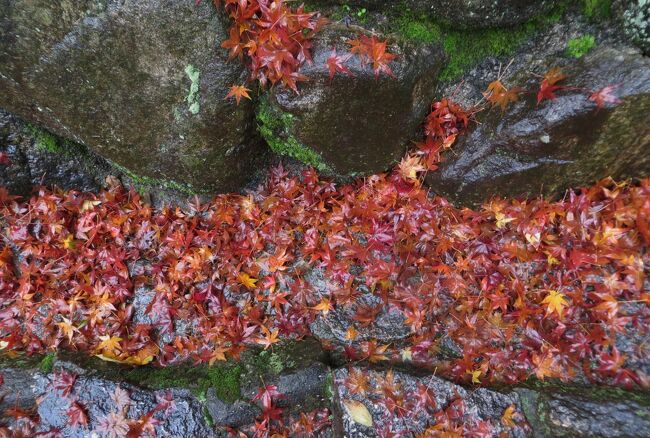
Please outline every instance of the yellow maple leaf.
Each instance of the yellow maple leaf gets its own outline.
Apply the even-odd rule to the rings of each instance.
[[[62,317],[62,322],[57,323],[60,328],[63,332],[65,336],[67,336],[70,343],[72,342],[72,338],[75,331],[79,330],[74,326],[70,320],[64,317]]]
[[[82,204],[82,206],[79,212],[83,212],[88,211],[94,209],[94,207],[101,204],[101,201],[95,200],[85,200]]]
[[[475,384],[479,384],[481,383],[479,379],[480,376],[482,372],[480,371],[482,370],[477,370],[473,371],[467,368],[466,373],[471,375],[471,382]]]
[[[561,319],[564,308],[569,304],[566,300],[564,295],[555,290],[549,290],[549,292],[542,302],[542,303],[547,305],[546,311],[547,315],[556,312]]]
[[[496,222],[497,228],[501,229],[501,228],[505,227],[506,224],[516,219],[514,218],[508,217],[504,214],[500,212],[496,212],[495,215]]]
[[[358,336],[358,332],[354,326],[352,325],[350,325],[346,332],[346,334],[345,339],[351,341],[355,340]]]
[[[515,425],[515,421],[513,420],[513,416],[516,411],[516,408],[514,404],[512,404],[505,409],[501,418],[501,423],[506,427],[514,427]]]
[[[227,348],[224,348],[220,346],[216,346],[211,356],[209,361],[209,365],[211,366],[217,361],[225,361],[227,360],[225,354],[228,350]]]
[[[75,247],[75,243],[74,238],[72,234],[69,234],[63,241],[63,245],[65,249],[74,249]]]
[[[408,155],[403,158],[398,167],[400,174],[404,179],[415,183],[419,182],[418,177],[418,173],[426,171],[426,167],[422,163],[421,159],[419,157],[412,155]]]
[[[315,306],[310,308],[313,310],[321,311],[324,315],[328,315],[329,311],[333,310],[333,306],[330,301],[330,300],[326,298],[322,298],[320,302]]]
[[[248,274],[244,272],[240,272],[238,275],[238,279],[240,283],[246,287],[248,289],[253,289],[256,287],[256,283],[258,280],[249,276]]]
[[[120,343],[122,340],[122,338],[115,336],[103,335],[105,336],[98,336],[101,341],[99,345],[98,344],[98,349],[106,353],[114,354],[119,355],[121,351],[121,347]]]

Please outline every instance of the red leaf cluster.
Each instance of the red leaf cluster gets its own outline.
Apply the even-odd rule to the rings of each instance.
[[[356,298],[371,292],[394,311],[404,314],[404,324],[412,329],[408,352],[370,340],[356,344],[351,330],[348,356],[376,361],[406,357],[423,367],[435,363],[439,372],[457,381],[518,382],[531,376],[569,378],[580,372],[592,380],[624,386],[648,386],[648,377],[626,366],[648,353],[642,345],[635,351],[620,352],[616,339],[632,331],[639,337],[648,335],[650,309],[647,286],[650,203],[650,180],[635,186],[604,181],[591,188],[573,192],[560,202],[494,200],[478,210],[457,209],[441,198],[430,198],[420,186],[406,184],[399,173],[373,176],[354,184],[339,187],[308,170],[299,179],[276,167],[263,187],[247,195],[218,195],[213,202],[188,209],[153,208],[143,203],[137,194],[117,187],[96,195],[42,190],[27,201],[0,195],[6,245],[0,253],[0,333],[8,348],[36,354],[62,345],[138,365],[152,360],[163,365],[190,359],[201,363],[235,357],[249,344],[272,345],[282,338],[309,335],[309,323],[339,309],[352,309],[359,331],[381,313],[375,307],[358,307]],[[459,346],[460,358],[439,362],[440,335],[445,335]],[[194,322],[183,332],[173,330],[181,320]],[[329,280],[326,290],[316,280],[320,274]]]
[[[382,73],[395,77],[389,64],[398,56],[387,51],[387,42],[378,40],[374,35],[370,37],[362,34],[358,39],[349,40],[348,43],[351,46],[350,53],[359,56],[362,65],[371,65],[376,78]]]
[[[251,80],[258,80],[262,86],[279,83],[297,92],[297,82],[306,79],[297,71],[304,62],[311,62],[310,50],[312,46],[311,41],[314,35],[325,22],[318,13],[306,12],[303,4],[293,10],[285,0],[224,0],[224,6],[233,23],[230,29],[229,38],[224,41],[221,46],[229,50],[231,58],[246,56],[251,73]]]

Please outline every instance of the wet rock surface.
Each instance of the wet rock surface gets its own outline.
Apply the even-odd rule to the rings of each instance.
[[[607,176],[616,178],[641,177],[650,173],[650,156],[644,152],[650,143],[650,94],[650,61],[634,48],[618,43],[615,38],[605,35],[597,47],[577,61],[564,56],[561,31],[567,30],[566,24],[559,24],[550,31],[525,47],[515,57],[504,82],[510,87],[521,86],[536,92],[522,96],[521,100],[509,106],[503,114],[497,107],[479,117],[480,122],[458,140],[438,171],[429,174],[425,180],[433,190],[460,205],[475,205],[494,195],[510,197],[525,196],[560,196],[569,188],[588,184]],[[468,106],[480,99],[481,93],[498,75],[499,63],[492,60],[473,70],[458,86],[457,100]],[[557,99],[537,104],[535,95],[540,81],[530,73],[542,75],[552,67],[561,67],[568,77],[563,84],[566,88],[557,92]],[[613,94],[621,101],[617,104],[607,103],[601,110],[589,99],[590,94],[607,86],[614,86]],[[443,94],[457,88],[451,85],[444,89]]]
[[[123,383],[118,383],[88,375],[78,375],[69,395],[64,395],[61,391],[53,389],[53,383],[57,378],[55,373],[44,373],[33,370],[3,369],[4,384],[2,388],[9,394],[0,406],[3,410],[14,405],[17,398],[25,408],[37,404],[40,420],[37,431],[44,432],[56,430],[64,437],[86,437],[94,430],[100,427],[101,422],[115,414],[122,416],[120,409],[112,398],[118,389],[125,391],[128,396],[123,417],[127,420],[136,420],[154,409],[158,402],[158,398],[164,395],[168,391],[148,391]],[[154,414],[154,419],[159,422],[155,426],[155,432],[160,436],[213,436],[205,421],[200,404],[187,390],[170,389],[174,407],[166,413],[159,411]],[[69,426],[69,410],[73,402],[80,404],[86,412],[88,425]],[[56,372],[70,368],[79,371],[75,365],[62,362],[57,365]]]
[[[335,410],[340,416],[334,426],[341,436],[352,437],[372,437],[381,436],[379,432],[408,433],[442,433],[446,430],[453,429],[467,434],[484,429],[489,433],[485,436],[496,436],[503,432],[508,436],[517,437],[527,436],[530,428],[522,417],[517,394],[506,394],[481,388],[471,391],[434,376],[416,377],[400,372],[380,372],[354,368],[350,370],[342,369],[335,371]],[[350,381],[354,381],[354,373],[361,373],[368,379],[367,390],[363,392],[351,390]],[[372,426],[361,424],[355,412],[355,403],[349,400],[361,403],[370,414]],[[511,406],[513,420],[511,426],[505,426],[500,422],[504,412]],[[364,408],[358,408],[357,412],[362,411]]]
[[[82,146],[68,142],[64,145],[61,140],[42,130],[26,124],[14,116],[0,109],[0,151],[7,155],[9,163],[0,165],[0,185],[6,188],[10,193],[24,196],[32,193],[33,187],[38,185],[55,186],[64,189],[74,189],[84,191],[97,191],[102,187],[106,176],[110,173],[111,168],[104,160],[85,150]]]
[[[249,100],[238,106],[224,98],[230,85],[244,81],[247,73],[243,64],[235,61],[226,63],[226,52],[218,49],[218,42],[226,38],[228,24],[207,1],[199,5],[184,0],[123,2],[89,1],[34,2],[22,0],[1,3],[0,9],[0,106],[63,137],[83,144],[138,176],[164,180],[197,191],[233,190],[239,188],[264,159],[264,148],[255,135],[253,105]]]
[[[344,56],[351,49],[346,40],[358,38],[358,34],[353,30],[339,25],[332,25],[320,33],[314,42],[313,64],[304,66],[300,71],[310,79],[301,85],[299,96],[290,90],[276,88],[270,98],[272,117],[285,118],[284,132],[272,133],[286,140],[290,138],[315,152],[322,163],[322,168],[336,175],[345,176],[368,175],[386,170],[399,160],[412,139],[416,137],[422,120],[428,110],[432,99],[438,73],[444,64],[445,56],[439,46],[390,46],[387,50],[399,56],[389,64],[395,78],[383,73],[376,77],[369,65],[362,66],[357,55],[349,59],[343,64],[351,71],[349,75],[337,73],[330,83],[327,61],[335,48],[338,55]]]
[[[650,428],[650,397],[646,394],[637,395],[620,391],[594,388],[590,389],[562,389],[533,391],[529,389],[519,388],[514,391],[520,396],[523,409],[533,429],[533,436],[618,437],[640,437],[647,436],[647,432]]]

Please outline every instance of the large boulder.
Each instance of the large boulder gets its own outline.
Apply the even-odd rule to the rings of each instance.
[[[359,38],[355,30],[332,24],[318,36],[314,43],[312,65],[305,65],[301,72],[310,79],[300,85],[300,95],[284,88],[275,88],[258,115],[261,131],[273,149],[301,159],[307,157],[307,162],[320,169],[341,176],[368,175],[386,170],[399,160],[411,141],[415,138],[433,97],[437,76],[445,61],[445,56],[439,46],[392,45],[387,49],[398,56],[390,65],[395,77],[383,73],[376,77],[370,66],[362,64],[357,56],[350,57],[344,64],[351,72],[347,75],[338,72],[330,82],[327,60],[335,47],[339,56],[346,56],[351,47],[346,40]]]
[[[560,196],[569,188],[589,184],[596,180],[609,176],[616,178],[643,177],[650,173],[650,155],[647,151],[650,144],[650,60],[631,47],[603,43],[577,61],[558,56],[538,56],[533,46],[528,62],[515,62],[512,76],[504,81],[510,86],[520,86],[532,90],[539,89],[539,79],[529,72],[543,74],[553,66],[561,66],[568,79],[562,84],[568,87],[556,93],[557,99],[537,104],[535,93],[526,94],[503,113],[497,108],[485,113],[471,131],[460,138],[437,171],[429,174],[426,179],[427,184],[438,193],[461,205],[478,204],[493,195],[509,197],[524,196]],[[463,94],[478,96],[497,75],[495,63],[493,70],[477,69],[465,79]],[[599,109],[589,94],[608,86],[614,86],[612,93],[620,100],[619,104],[607,102]]]
[[[86,145],[108,159],[127,169],[134,176],[165,181],[197,191],[233,189],[244,183],[251,170],[264,155],[253,128],[253,104],[247,101],[239,106],[223,99],[232,83],[243,83],[248,73],[240,62],[226,62],[226,52],[217,46],[227,37],[228,22],[206,0],[199,5],[187,0],[145,0],[137,2],[46,0],[7,0],[0,3],[0,106],[61,136]]]

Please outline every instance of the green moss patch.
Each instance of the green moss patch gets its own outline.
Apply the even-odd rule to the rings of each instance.
[[[56,353],[52,352],[49,353],[43,357],[39,364],[39,368],[41,372],[45,374],[49,374],[53,370],[54,364],[56,360]]]
[[[584,0],[584,7],[583,11],[586,16],[591,19],[600,19],[607,18],[611,16],[611,0]]]
[[[535,34],[540,29],[552,23],[559,21],[565,11],[565,7],[560,7],[552,14],[534,19],[522,25],[503,28],[493,28],[470,30],[461,30],[438,21],[426,15],[417,16],[405,9],[395,20],[394,32],[407,40],[428,44],[436,42],[442,45],[449,58],[447,65],[440,74],[440,81],[450,81],[458,78],[471,68],[478,64],[487,57],[492,56],[499,57],[513,54],[520,45]]]
[[[175,387],[188,389],[200,399],[204,399],[208,388],[214,388],[218,398],[225,402],[233,402],[241,397],[240,382],[241,369],[239,365],[210,366],[191,366],[168,367],[164,368],[142,367],[131,369],[123,374],[124,379],[134,384],[157,389],[171,388]]]
[[[153,187],[161,187],[165,189],[176,191],[188,195],[194,195],[201,194],[201,192],[197,190],[189,184],[184,184],[170,180],[153,178],[145,176],[137,175],[128,169],[116,163],[112,162],[110,164],[116,169],[130,179],[136,190],[141,191],[139,192],[146,191]]]
[[[28,133],[34,138],[36,148],[42,151],[52,153],[62,153],[64,150],[59,139],[52,134],[34,125],[28,124],[27,129]]]
[[[576,58],[580,58],[586,54],[596,45],[594,36],[590,35],[584,35],[584,36],[572,39],[568,41],[567,46],[567,54],[572,57]]]
[[[268,101],[268,98],[261,98],[256,113],[258,122],[257,127],[259,132],[273,151],[279,155],[288,156],[313,167],[322,172],[331,172],[331,170],[319,154],[308,146],[304,145],[291,134],[294,123],[293,115],[274,109]]]

